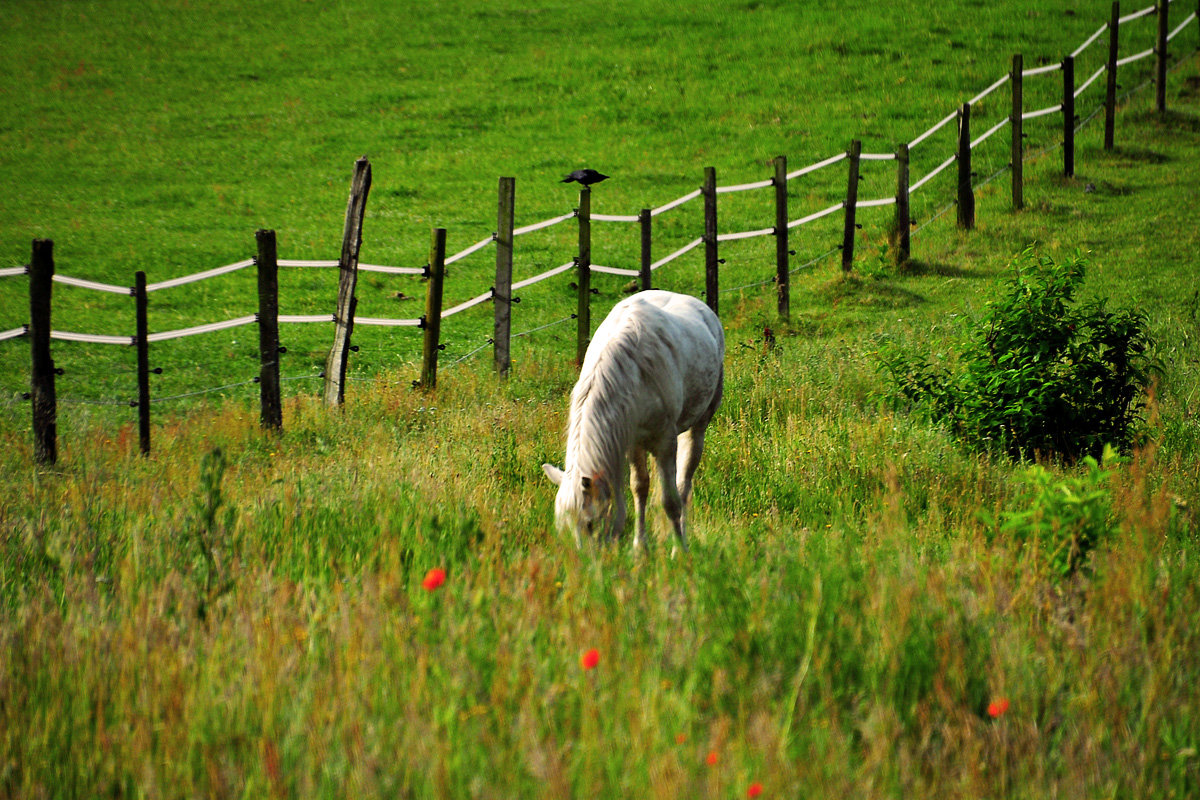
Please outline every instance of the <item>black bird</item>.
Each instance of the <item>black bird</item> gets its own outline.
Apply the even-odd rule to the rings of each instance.
[[[589,186],[602,181],[610,177],[592,169],[588,168],[574,171],[565,177],[561,182],[566,183],[573,182],[577,182],[585,186]]]

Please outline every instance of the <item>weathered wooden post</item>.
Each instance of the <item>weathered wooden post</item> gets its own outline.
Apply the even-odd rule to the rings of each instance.
[[[578,220],[578,248],[576,263],[577,309],[576,365],[582,366],[590,338],[591,250],[590,221],[590,187],[584,186],[580,189],[579,204],[577,212]]]
[[[278,310],[278,272],[276,236],[274,230],[258,230],[256,234],[257,254],[258,314],[260,371],[259,376],[261,409],[260,414],[260,427],[269,430],[280,430],[282,426],[280,367],[280,355],[284,350],[279,343]]]
[[[715,167],[705,167],[704,172],[704,182],[702,188],[704,203],[705,229],[704,235],[705,249],[705,301],[713,312],[719,314],[719,271],[716,172]]]
[[[1168,30],[1169,0],[1157,0],[1157,37],[1155,49],[1156,57],[1156,110],[1161,114],[1166,112],[1166,87],[1168,44]]]
[[[1075,173],[1074,165],[1075,155],[1075,135],[1074,58],[1068,55],[1062,63],[1063,83],[1063,98],[1062,105],[1064,148],[1063,163],[1064,177],[1073,177]]]
[[[436,228],[432,234],[430,256],[430,272],[426,302],[426,313],[422,320],[422,326],[424,331],[423,352],[423,363],[420,384],[422,389],[431,390],[436,387],[438,352],[441,348],[440,341],[440,331],[443,287],[445,268],[445,253],[446,229]]]
[[[844,225],[842,251],[842,268],[844,274],[849,273],[853,265],[855,241],[857,197],[858,191],[860,158],[861,154],[861,141],[856,139],[851,142],[849,153],[849,160],[847,194],[844,211]]]
[[[1010,118],[1011,136],[1011,182],[1012,204],[1015,211],[1024,209],[1023,194],[1023,56],[1016,53],[1013,57],[1011,77],[1012,91],[1012,108]]]
[[[30,316],[29,333],[31,345],[31,398],[35,461],[40,464],[54,464],[57,459],[55,369],[50,350],[52,285],[55,268],[53,256],[53,241],[38,239],[33,241],[29,274]]]
[[[324,399],[327,406],[341,406],[344,401],[344,388],[353,324],[358,261],[367,199],[371,183],[371,166],[365,156],[357,160],[347,208],[341,254],[339,260],[339,291],[334,320],[335,328],[334,341],[326,362],[324,388]]]
[[[781,154],[774,159],[775,220],[774,233],[776,241],[776,270],[777,308],[779,316],[786,321],[790,315],[790,283],[788,211],[787,157]]]
[[[511,368],[510,346],[511,340],[512,271],[513,261],[515,205],[515,177],[500,177],[498,189],[498,208],[496,242],[496,268],[493,295],[494,318],[493,341],[494,368],[500,377],[507,378]]]
[[[141,454],[148,455],[151,449],[149,369],[148,344],[148,299],[146,274],[143,270],[135,273],[134,295],[135,299],[135,338],[138,392],[137,397],[139,444]]]
[[[642,209],[638,216],[641,239],[639,277],[639,286],[642,291],[650,290],[652,281],[652,215],[650,209]]]
[[[957,167],[957,226],[969,231],[975,227],[975,201],[972,184],[972,171],[970,117],[971,107],[969,103],[964,103],[960,108],[958,114],[958,140],[956,149]]]
[[[910,175],[910,162],[909,145],[905,143],[899,145],[896,155],[897,163],[897,183],[896,206],[893,231],[894,263],[901,266],[909,260],[911,249]]]
[[[1104,134],[1104,150],[1109,151],[1113,150],[1115,135],[1115,116],[1117,81],[1120,14],[1120,2],[1113,1],[1109,26],[1109,43],[1106,71],[1105,117]]]

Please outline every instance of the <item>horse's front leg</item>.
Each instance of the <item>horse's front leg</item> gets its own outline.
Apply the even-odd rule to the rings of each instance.
[[[645,541],[646,532],[645,523],[645,510],[649,489],[649,476],[647,464],[647,454],[644,448],[634,447],[630,454],[630,480],[634,501],[636,520],[634,547],[638,549]]]
[[[671,521],[679,548],[686,552],[688,551],[683,518],[683,502],[676,484],[676,470],[677,444],[675,436],[670,436],[655,455],[660,479],[664,510]]]

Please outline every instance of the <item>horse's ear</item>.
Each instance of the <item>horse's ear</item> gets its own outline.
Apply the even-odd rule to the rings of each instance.
[[[562,470],[548,463],[543,463],[542,468],[546,475],[555,486],[560,485],[564,474]]]

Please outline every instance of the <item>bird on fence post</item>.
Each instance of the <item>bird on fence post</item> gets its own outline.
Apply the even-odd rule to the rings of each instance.
[[[610,177],[593,169],[587,168],[574,171],[567,175],[561,182],[565,183],[576,182],[589,187],[594,184],[602,181]]]

